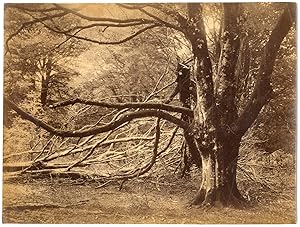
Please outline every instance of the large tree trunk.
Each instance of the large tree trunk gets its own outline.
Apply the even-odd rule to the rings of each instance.
[[[203,147],[203,145],[201,149],[202,171],[202,182],[199,190],[192,204],[196,205],[200,205],[223,206],[227,206],[231,205],[235,206],[240,204],[245,201],[242,196],[237,187],[236,176],[237,160],[239,149],[240,143],[240,139],[232,137],[219,142],[217,146],[211,149],[211,147]]]
[[[239,4],[224,4],[224,26],[222,51],[220,57],[218,72],[215,81],[212,80],[211,64],[209,58],[201,7],[193,4],[189,4],[189,15],[192,22],[197,20],[196,26],[198,30],[189,29],[187,35],[192,44],[194,56],[194,74],[197,90],[197,102],[194,112],[194,121],[192,125],[192,131],[201,157],[202,167],[202,184],[192,204],[199,205],[221,205],[226,206],[239,204],[244,200],[237,187],[236,178],[237,159],[238,157],[241,138],[254,121],[260,111],[265,104],[271,89],[270,78],[274,64],[276,55],[282,41],[293,22],[292,17],[292,7],[286,8],[274,29],[266,46],[265,51],[260,68],[257,84],[252,95],[250,102],[245,108],[244,112],[239,117],[235,101],[237,90],[237,79],[235,72],[238,53],[240,48],[239,33],[240,24],[236,18],[240,18],[240,9]]]
[[[188,4],[190,20],[196,22],[196,31],[191,27],[187,35],[191,41],[194,54],[194,70],[193,74],[195,78],[197,91],[197,102],[194,111],[194,121],[192,125],[192,131],[199,152],[201,157],[202,171],[202,182],[199,190],[193,202],[194,205],[222,205],[226,206],[230,204],[234,205],[243,199],[237,187],[236,180],[236,173],[237,159],[239,151],[240,138],[232,134],[231,130],[228,126],[237,118],[237,109],[234,102],[236,91],[235,74],[234,74],[240,43],[237,37],[239,33],[239,26],[236,19],[240,15],[239,4],[234,4],[224,5],[224,31],[220,61],[216,81],[213,81],[211,60],[209,56],[203,19],[202,14],[202,9],[200,5]]]

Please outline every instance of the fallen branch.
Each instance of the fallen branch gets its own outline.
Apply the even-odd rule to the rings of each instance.
[[[108,181],[96,187],[96,189],[102,188],[103,187],[107,185],[113,181]]]
[[[148,162],[145,166],[135,170],[133,173],[129,174],[125,174],[121,175],[113,176],[110,178],[115,180],[117,179],[121,179],[125,180],[137,177],[142,175],[149,171],[155,163],[157,156],[158,152],[158,148],[160,136],[160,127],[159,125],[160,119],[157,120],[156,129],[156,133],[154,145],[153,151],[153,155],[149,163]]]
[[[113,131],[109,131],[111,132],[108,132],[106,136],[105,136],[99,141],[95,144],[93,146],[87,154],[83,157],[78,160],[77,160],[72,164],[67,167],[67,171],[68,171],[72,168],[76,166],[85,160],[92,155],[95,149],[102,143],[111,135]]]
[[[77,154],[77,153],[85,151],[92,148],[95,144],[93,144],[83,147],[85,140],[84,142],[77,145],[76,145],[70,149],[64,151],[59,153],[53,154],[51,156],[38,160],[41,161],[50,161],[60,157],[64,157],[64,156]],[[124,138],[116,139],[104,141],[103,143],[99,144],[99,146],[105,146],[109,145],[123,142],[136,141],[149,141],[154,139],[154,137],[137,137],[127,138],[128,137]]]

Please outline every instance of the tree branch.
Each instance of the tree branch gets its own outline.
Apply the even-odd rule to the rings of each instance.
[[[133,120],[148,117],[155,117],[162,118],[171,122],[177,125],[182,128],[188,128],[188,124],[185,122],[165,112],[157,110],[148,110],[135,112],[122,115],[119,119],[112,122],[103,126],[99,126],[91,129],[85,130],[79,131],[81,130],[70,131],[60,130],[53,127],[40,120],[24,111],[11,101],[4,96],[4,103],[9,106],[24,119],[30,121],[36,125],[55,135],[63,137],[84,137],[110,131],[115,129],[121,125],[125,123],[129,122]]]
[[[73,34],[71,34],[61,30],[58,30],[42,22],[41,22],[45,27],[51,31],[68,36],[70,38],[74,38],[94,43],[101,45],[114,45],[123,43],[128,41],[139,35],[144,32],[150,29],[161,26],[158,24],[154,24],[143,28],[139,30],[133,34],[123,39],[116,41],[100,41],[93,39],[76,35],[77,34],[80,32],[78,30],[77,32]],[[84,29],[80,29],[81,32]]]
[[[160,151],[157,155],[158,156],[163,153],[169,148],[173,141],[175,137],[179,127],[178,126],[173,130],[172,135],[168,143],[164,149]]]
[[[113,131],[108,132],[100,141],[99,141],[95,144],[93,146],[90,150],[84,157],[80,158],[77,160],[72,164],[68,166],[66,170],[68,171],[72,168],[76,166],[80,163],[81,163],[87,159],[87,158],[91,156],[97,147],[106,140],[110,136]]]
[[[223,113],[221,117],[220,116],[219,122],[221,126],[224,130],[227,130],[229,125],[236,120],[238,114],[235,101],[237,88],[235,71],[238,57],[238,53],[240,48],[240,29],[239,29],[241,21],[240,19],[241,13],[240,5],[236,3],[224,3],[224,22],[223,43],[219,61],[219,65],[218,72],[215,84],[215,91],[216,103],[218,107],[218,111]]]
[[[10,8],[14,8],[25,11],[32,12],[45,12],[43,13],[47,12],[58,11],[62,11],[62,10],[56,7],[44,8],[39,8],[41,9],[35,8],[28,8],[23,6],[25,5],[17,3],[15,4],[11,3],[7,3],[9,4],[5,4],[5,7]]]
[[[177,11],[162,7],[166,4],[148,4],[148,6],[158,10],[169,16],[170,16],[175,19],[180,23],[181,21],[185,21],[188,20]]]
[[[131,4],[131,6],[124,4],[118,4],[119,6],[124,8],[126,9],[133,10],[137,10],[154,19],[158,22],[166,26],[167,27],[183,32],[185,31],[180,27],[172,24],[163,20],[157,16],[156,16],[151,13],[150,13],[144,9],[143,8],[145,7],[133,6]]]
[[[137,36],[146,31],[160,26],[159,24],[154,24],[149,26],[148,26],[141,29],[132,35],[129,36],[125,38],[118,41],[104,42],[106,41],[99,41],[91,39],[88,38],[75,35],[70,35],[74,38],[76,38],[82,40],[87,41],[101,45],[111,45],[120,44],[128,41],[132,39]],[[66,35],[68,35],[67,33]]]
[[[278,51],[283,40],[288,33],[295,20],[295,10],[296,6],[295,3],[288,3],[288,5],[278,20],[277,24],[273,30],[267,43],[263,54],[259,70],[258,77],[254,90],[247,104],[242,113],[235,123],[231,127],[235,134],[241,137],[245,133],[255,120],[263,106],[268,103],[272,95],[271,76],[275,62]]]
[[[159,121],[160,123],[160,118],[158,118],[157,121],[156,128],[156,132],[154,144],[153,153],[151,160],[145,166],[135,170],[134,172],[130,174],[126,174],[114,176],[111,178],[116,179],[129,179],[137,177],[142,175],[149,171],[155,163],[156,159],[158,155],[158,148],[160,136],[160,128]]]
[[[67,12],[61,12],[63,13],[53,14],[55,15],[50,15],[40,18],[35,18],[34,20],[25,22],[21,25],[19,29],[9,36],[6,41],[6,48],[8,48],[9,41],[17,35],[24,29],[29,26],[39,22],[41,23],[47,20],[54,19],[52,18],[62,17],[68,14]]]
[[[155,23],[155,21],[147,19],[142,18],[124,19],[118,19],[99,17],[93,17],[82,14],[76,11],[62,6],[58,4],[54,4],[56,7],[64,11],[64,12],[73,14],[79,17],[88,21],[100,21],[104,22],[121,23],[125,23],[138,22],[151,23]]]
[[[216,117],[215,104],[214,90],[212,66],[211,61],[209,54],[204,23],[203,18],[203,11],[202,7],[200,3],[188,3],[187,6],[189,19],[187,25],[185,36],[191,41],[194,58],[194,76],[196,80],[196,84],[197,104],[193,111],[195,112],[194,117],[195,121],[198,125],[200,122],[211,121],[210,123],[216,127],[217,121]]]
[[[51,108],[63,107],[64,106],[73,105],[77,103],[88,105],[96,106],[100,107],[120,109],[130,108],[135,109],[139,108],[142,109],[156,109],[163,110],[171,112],[175,112],[185,114],[191,116],[193,115],[193,111],[187,108],[183,107],[175,106],[166,104],[156,103],[132,102],[134,103],[121,103],[101,102],[94,101],[79,99],[81,98],[74,98],[76,99],[72,99],[56,103],[49,106]]]
[[[154,23],[143,22],[139,22],[121,23],[116,23],[104,22],[102,23],[94,23],[87,25],[76,26],[70,29],[61,31],[61,32],[68,33],[69,33],[76,30],[83,30],[92,28],[97,27],[105,27],[105,31],[108,27],[129,27],[143,25],[149,24],[153,24]],[[103,31],[104,33],[104,30]]]
[[[87,41],[103,45],[107,45],[120,44],[130,40],[135,37],[144,32],[155,27],[162,26],[155,21],[142,18],[134,19],[128,19],[124,20],[120,19],[105,18],[97,17],[89,17],[71,9],[66,8],[60,5],[54,4],[58,10],[64,11],[62,13],[49,16],[41,18],[36,18],[31,15],[34,19],[34,20],[25,23],[14,33],[7,39],[6,44],[8,48],[8,42],[22,30],[28,26],[38,22],[42,23],[46,28],[54,32],[68,36],[70,38],[75,38],[81,40]],[[142,25],[145,24],[153,24],[143,28],[139,30],[133,34],[125,38],[118,41],[104,42],[106,41],[100,41],[77,35],[76,34],[86,29],[98,26],[115,27],[126,27]],[[43,22],[50,19],[57,17],[62,17],[68,14],[73,14],[83,19],[90,21],[98,21],[104,23],[96,23],[89,25],[83,26],[79,26],[63,31],[52,27]],[[36,12],[35,8],[31,10],[29,9],[26,11],[32,12]],[[73,31],[79,29],[76,33],[70,34],[69,32]],[[20,9],[25,10],[21,7]],[[53,8],[50,9],[53,10]]]
[[[87,142],[85,141],[82,143],[78,144],[71,148],[58,153],[51,154],[51,156],[47,156],[42,158],[36,161],[48,162],[58,158],[64,157],[68,155],[72,155],[83,152],[89,149],[92,149],[93,146],[97,144],[98,143],[94,144],[85,146],[82,146]],[[98,145],[101,146],[105,146],[113,144],[126,142],[135,141],[150,141],[154,139],[154,137],[125,137],[127,138],[114,139],[105,141]],[[25,152],[20,152],[22,153],[13,154],[5,156],[3,157],[6,159],[16,156],[22,155],[23,154],[36,153],[39,151],[29,151]],[[88,161],[91,162],[91,160]]]

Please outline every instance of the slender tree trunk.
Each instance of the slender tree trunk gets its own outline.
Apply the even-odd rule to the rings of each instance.
[[[40,101],[43,107],[44,106],[45,106],[47,102],[48,90],[48,82],[47,78],[43,79],[45,78],[42,78],[41,89]]]
[[[47,103],[48,96],[49,84],[51,75],[52,67],[52,62],[50,57],[45,65],[45,76],[42,76],[41,89],[40,99],[42,106],[45,106]]]

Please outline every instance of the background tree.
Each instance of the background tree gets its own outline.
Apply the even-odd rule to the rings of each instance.
[[[24,118],[45,129],[56,136],[67,137],[81,137],[88,137],[86,141],[98,134],[108,132],[93,145],[85,155],[67,167],[67,171],[85,161],[94,153],[97,146],[105,141],[115,130],[123,127],[129,123],[142,118],[157,118],[153,125],[154,140],[151,160],[133,172],[117,176],[117,178],[130,178],[146,172],[153,166],[158,155],[170,146],[176,134],[176,129],[164,150],[158,152],[161,134],[161,121],[168,121],[181,128],[192,162],[202,169],[201,185],[193,204],[210,205],[226,205],[237,204],[244,200],[237,187],[236,176],[240,144],[243,136],[255,121],[263,107],[267,104],[272,97],[272,88],[271,77],[280,45],[294,23],[294,4],[280,4],[276,19],[269,34],[259,40],[257,44],[252,44],[252,37],[246,35],[251,30],[245,21],[246,17],[243,11],[247,5],[239,4],[208,5],[204,6],[198,3],[190,3],[176,5],[153,4],[147,5],[121,4],[111,7],[121,7],[129,13],[123,17],[103,17],[91,16],[67,6],[55,5],[42,10],[48,10],[53,13],[33,22],[42,23],[48,30],[64,35],[69,38],[82,40],[101,45],[112,45],[126,42],[149,30],[167,27],[181,34],[189,44],[189,50],[192,54],[191,66],[186,62],[180,62],[177,68],[177,90],[182,107],[171,104],[172,98],[165,103],[161,102],[128,102],[116,103],[86,100],[77,98],[53,104],[52,108],[73,105],[77,103],[121,110],[117,115],[111,116],[110,121],[77,130],[63,130],[55,128],[39,120],[21,109],[8,99],[4,99],[8,105]],[[216,38],[208,43],[208,34],[209,26],[205,27],[205,17],[206,7],[220,15],[220,21],[213,34],[222,34],[222,38]],[[69,15],[77,16],[88,24],[76,25],[70,29],[58,27],[53,22],[54,14],[59,18]],[[126,28],[123,33],[125,37],[109,40],[102,34],[94,36],[99,28],[113,32],[119,37],[120,33],[119,28]],[[251,44],[256,47],[262,47],[263,51],[252,55],[249,63],[248,53],[251,48]],[[241,91],[239,85],[244,81],[249,84],[248,88]],[[250,81],[250,70],[255,70],[254,65],[258,66]],[[269,9],[269,5],[260,5]],[[242,99],[241,104],[236,101]]]
[[[67,66],[66,63],[79,55],[86,47],[76,40],[65,42],[64,35],[50,32],[41,25],[30,24],[31,14],[41,7],[33,4],[31,11],[23,9],[21,5],[12,5],[6,9],[5,20],[6,21],[5,28],[6,44],[7,44],[4,70],[7,76],[5,78],[5,94],[17,103],[24,102],[24,99],[32,99],[37,91],[39,94],[38,102],[43,106],[60,99],[68,97],[68,91],[70,87],[68,83],[71,78],[79,75],[72,68]],[[71,20],[58,21],[61,26],[70,26]],[[44,13],[38,12],[42,15]]]

